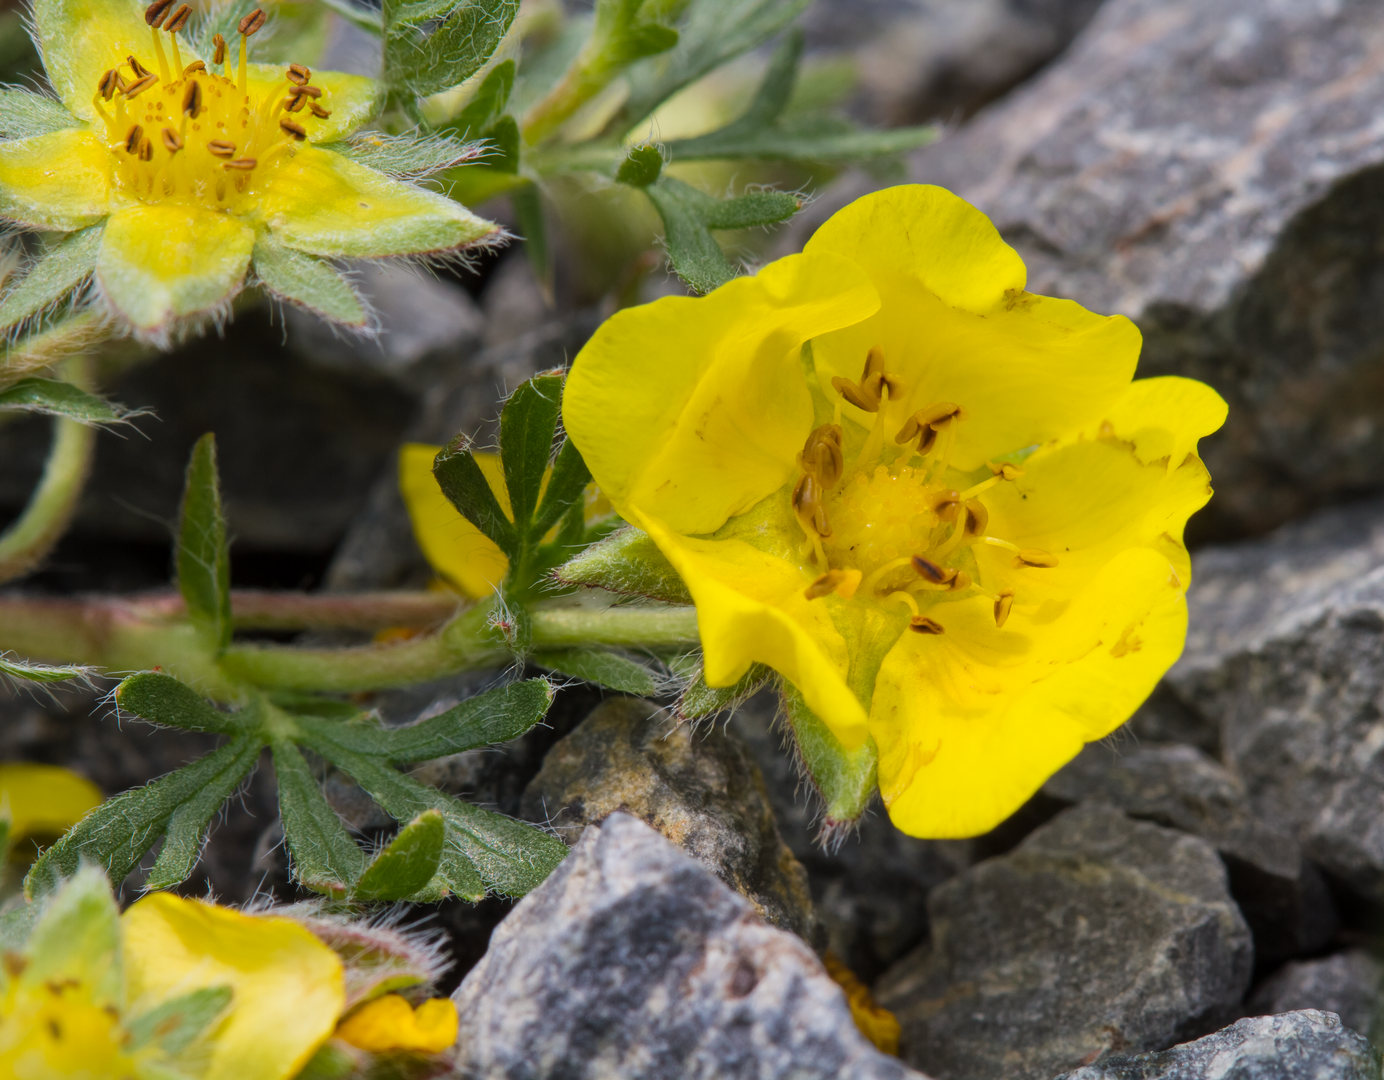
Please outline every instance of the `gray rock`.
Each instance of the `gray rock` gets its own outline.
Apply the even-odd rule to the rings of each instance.
[[[1204,840],[1128,818],[1113,807],[1088,802],[1063,812],[1008,854],[981,863],[932,891],[928,899],[933,941],[890,969],[875,989],[881,1004],[896,1014],[902,1026],[904,1059],[944,1080],[1039,1080],[1112,1052],[1157,1050],[1214,1028],[1232,1015],[1248,985],[1253,956],[1249,932],[1227,889],[1225,871],[1213,848]]]
[[[618,697],[603,702],[578,727],[549,750],[538,773],[525,789],[520,811],[527,820],[549,824],[573,844],[584,827],[620,811],[643,819],[747,898],[760,916],[781,927],[811,938],[812,910],[805,872],[780,837],[759,770],[740,741],[715,726],[696,731],[690,724],[675,724],[665,711],[641,699]]]
[[[589,828],[568,858],[497,927],[487,953],[453,995],[460,1014],[457,1072],[467,1078],[649,1080],[712,1078],[719,1080],[810,1080],[842,1077],[899,1080],[920,1075],[874,1049],[856,1029],[844,997],[804,942],[759,920],[750,904],[643,822],[615,813],[599,828]]]
[[[1377,1030],[1384,965],[1366,950],[1354,948],[1324,958],[1289,963],[1256,986],[1246,1002],[1246,1009],[1253,1015],[1268,1015],[1306,1009],[1337,1014],[1344,1026],[1356,1032],[1368,1035]]]
[[[1195,558],[1187,650],[1166,681],[1183,701],[1221,727],[1224,760],[1243,782],[1256,814],[1270,825],[1295,834],[1310,859],[1369,898],[1384,899],[1384,727],[1379,708],[1384,681],[1384,505],[1373,502],[1323,512],[1263,540],[1201,551]]]
[[[1066,53],[1030,82],[913,158],[911,178],[948,187],[987,213],[1028,265],[1028,288],[1134,318],[1145,335],[1140,375],[1179,374],[1206,380],[1226,397],[1231,407],[1225,430],[1202,445],[1218,496],[1193,522],[1192,536],[1219,540],[1265,531],[1310,509],[1381,485],[1384,469],[1384,363],[1376,343],[1384,337],[1384,132],[1376,121],[1384,98],[1384,71],[1375,52],[1384,28],[1384,8],[1373,0],[1107,0]],[[799,240],[837,207],[880,182],[858,176],[817,202],[792,231]]]
[[[1043,795],[1069,805],[1093,799],[1117,806],[1130,816],[1201,836],[1215,846],[1226,865],[1230,890],[1254,935],[1256,962],[1261,969],[1289,958],[1312,952],[1329,943],[1338,925],[1332,901],[1320,874],[1306,861],[1293,833],[1264,824],[1252,812],[1243,786],[1223,766],[1195,747],[1179,745],[1115,746],[1099,743],[1091,745],[1043,786]]]
[[[1115,1058],[1065,1074],[1056,1080],[1378,1080],[1381,1074],[1380,1054],[1357,1034],[1342,1027],[1339,1018],[1329,1013],[1307,1010],[1245,1020],[1206,1037],[1160,1053]]]

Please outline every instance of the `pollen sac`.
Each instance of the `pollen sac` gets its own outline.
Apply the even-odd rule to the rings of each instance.
[[[298,141],[302,141],[306,139],[307,135],[306,129],[294,121],[282,117],[279,122],[279,127],[287,134]]]
[[[151,161],[153,157],[153,146],[151,140],[146,137],[141,140],[138,156],[139,160],[146,162]]]
[[[965,412],[960,406],[949,402],[939,402],[918,411],[910,416],[894,438],[895,444],[904,445],[918,438],[918,452],[925,455],[932,447],[938,434],[948,423],[965,418]]]
[[[290,95],[286,100],[285,110],[291,113],[300,111],[303,107],[308,98],[300,95]]]
[[[198,116],[202,107],[202,92],[200,82],[194,79],[189,81],[182,100],[182,112],[195,120]]]
[[[806,439],[800,461],[802,469],[818,480],[823,488],[831,488],[839,481],[844,471],[843,432],[839,425],[829,424],[814,429]]]
[[[934,584],[945,584],[950,582],[956,577],[958,572],[954,569],[943,567],[923,556],[915,555],[911,561],[915,571],[926,580]]]
[[[127,57],[127,62],[136,78],[139,79],[151,74],[138,60],[135,56],[131,55]]]
[[[186,77],[195,73],[203,73],[207,70],[205,61],[197,60],[187,66],[183,71],[183,76]]]
[[[227,48],[225,39],[220,33],[216,33],[213,37],[213,44],[214,48],[213,63],[219,65],[224,65],[226,58],[226,54]]]
[[[288,81],[299,87],[305,86],[311,80],[311,71],[306,67],[302,65],[294,63],[289,65],[286,74]]]
[[[183,142],[178,133],[171,128],[166,127],[161,130],[161,140],[164,146],[168,149],[170,153],[176,153],[183,149]]]
[[[144,15],[146,24],[157,29],[162,24],[166,14],[172,6],[174,0],[153,0],[146,9]]]
[[[183,30],[191,15],[191,7],[187,4],[182,4],[169,18],[162,28],[171,35]]]
[[[823,491],[818,481],[811,474],[804,474],[799,480],[792,494],[792,506],[799,521],[805,529],[810,529],[823,539],[831,537],[830,526],[823,500]]]
[[[309,108],[313,116],[321,119],[325,119],[331,117],[331,111],[324,108],[314,101],[309,103]]]
[[[108,69],[101,77],[98,84],[98,92],[104,100],[110,101],[120,84],[120,77],[116,69]]]
[[[134,154],[138,151],[143,137],[143,128],[139,125],[133,125],[126,136],[125,147],[127,153]]]
[[[987,466],[994,475],[998,476],[1007,481],[1012,481],[1023,475],[1024,471],[1021,467],[1007,463],[997,465],[993,463],[987,462]]]
[[[915,616],[910,620],[909,629],[915,633],[934,635],[940,635],[945,633],[943,626],[934,620],[925,616]]]
[[[257,8],[241,19],[238,24],[237,31],[246,37],[253,36],[266,22],[267,17],[262,9]]]
[[[249,172],[257,166],[257,159],[253,158],[239,158],[224,162],[223,168],[230,170]]]
[[[210,153],[217,157],[228,159],[234,155],[236,148],[234,143],[224,140],[209,140],[207,144],[207,148]]]
[[[978,537],[984,535],[989,522],[989,511],[978,499],[968,499],[965,504],[966,515],[965,530],[965,535],[969,537]]]
[[[127,86],[125,90],[125,95],[128,99],[132,99],[136,97],[144,91],[156,83],[157,79],[153,74],[146,74]]]
[[[997,628],[1002,628],[1009,617],[1013,605],[1014,595],[1012,591],[1000,592],[994,604],[994,619]]]
[[[1016,564],[1034,568],[1053,568],[1059,565],[1059,559],[1044,549],[1021,549],[1016,556]]]

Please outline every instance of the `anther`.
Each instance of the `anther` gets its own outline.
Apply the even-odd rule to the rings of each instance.
[[[1057,557],[1042,549],[1020,549],[1016,557],[1016,563],[1022,565],[1035,568],[1052,568],[1057,566],[1059,562]]]
[[[170,154],[176,153],[182,149],[184,144],[178,133],[169,127],[164,127],[161,132],[161,140],[164,146],[169,150]]]
[[[844,472],[843,431],[837,424],[827,424],[814,429],[806,438],[800,464],[804,471],[814,476],[824,488],[830,488],[838,482]]]
[[[224,38],[220,33],[216,33],[213,37],[214,52],[213,63],[219,65],[224,65],[226,58],[227,45]]]
[[[135,56],[131,55],[127,57],[127,62],[136,78],[142,78],[151,74],[149,70],[140,63]]]
[[[183,71],[183,78],[195,73],[204,73],[207,71],[205,61],[197,60],[187,66]]]
[[[915,616],[910,620],[909,629],[918,633],[936,635],[944,634],[945,630],[939,623],[925,616]]]
[[[304,97],[316,99],[321,97],[322,91],[319,87],[315,87],[307,85],[299,85],[293,87],[289,92],[292,96],[299,97]]]
[[[288,81],[298,86],[304,86],[311,80],[311,72],[307,67],[294,63],[289,65],[286,74]]]
[[[320,119],[325,119],[331,117],[331,111],[324,108],[314,101],[309,103],[309,109],[314,116]]]
[[[945,568],[922,556],[916,555],[911,558],[911,563],[915,571],[925,579],[935,584],[945,584],[952,581],[958,573],[955,569]]]
[[[978,537],[984,535],[989,521],[988,509],[977,499],[966,500],[965,507],[967,512],[965,526],[965,534],[969,537]]]
[[[961,591],[970,588],[973,582],[969,573],[964,571],[957,571],[950,584],[950,590],[954,592]]]
[[[846,599],[853,596],[861,581],[861,572],[857,569],[834,569],[826,572],[813,581],[804,591],[805,599],[814,600],[836,593]]]
[[[106,71],[101,77],[98,84],[98,91],[104,100],[109,101],[119,87],[118,81],[119,77],[117,70],[113,68]]]
[[[902,445],[912,441],[921,435],[919,442],[919,453],[925,454],[930,450],[938,431],[942,430],[944,425],[954,419],[960,420],[965,418],[965,412],[960,406],[949,402],[938,402],[911,415],[894,438],[896,444]]]
[[[290,95],[286,100],[285,111],[292,113],[300,111],[308,100],[305,96],[299,95]]]
[[[152,160],[153,154],[153,146],[151,141],[146,137],[141,140],[138,156],[141,161],[148,161]]]
[[[306,139],[307,135],[306,129],[296,122],[282,117],[279,121],[279,127],[287,134],[298,141],[302,141]]]
[[[172,6],[174,0],[154,0],[147,7],[144,15],[147,25],[157,28],[162,24],[165,15]]]
[[[154,84],[158,79],[151,73],[143,76],[127,86],[125,90],[125,97],[132,99]]]
[[[1013,605],[1014,595],[1013,591],[1005,591],[1000,593],[994,603],[994,619],[997,628],[1002,628],[1009,616]]]
[[[125,142],[125,148],[128,154],[135,154],[139,148],[143,134],[143,130],[141,126],[136,124],[132,126],[127,135]]]
[[[934,495],[932,505],[933,510],[941,521],[956,521],[962,504],[959,491],[954,490],[943,490]]]
[[[223,168],[230,170],[246,171],[247,172],[254,169],[257,164],[257,159],[253,158],[240,158],[224,162]]]
[[[190,80],[183,96],[182,107],[182,112],[195,120],[198,116],[202,107],[202,93],[200,82],[196,80]]]
[[[819,482],[811,474],[804,474],[799,480],[793,491],[791,501],[797,517],[804,527],[813,529],[820,538],[829,538],[832,534],[825,508],[821,503]]]
[[[209,140],[206,145],[209,152],[215,156],[223,158],[230,158],[235,152],[236,147],[234,143],[223,140]]]
[[[247,37],[253,35],[263,26],[268,18],[262,9],[257,8],[240,20],[237,28],[240,34]]]
[[[168,19],[163,28],[168,34],[175,34],[184,28],[191,15],[191,7],[187,4],[182,4]]]
[[[987,461],[987,466],[993,474],[1000,477],[1004,480],[1010,481],[1014,480],[1019,476],[1023,475],[1024,471],[1021,467],[1008,463],[997,465]]]

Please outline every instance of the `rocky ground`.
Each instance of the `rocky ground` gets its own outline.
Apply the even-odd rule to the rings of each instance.
[[[942,118],[948,134],[908,163],[913,179],[946,184],[987,211],[1029,264],[1031,288],[1131,316],[1146,335],[1140,374],[1181,373],[1209,381],[1232,403],[1227,428],[1203,445],[1218,495],[1195,521],[1189,648],[1147,705],[1114,738],[1090,747],[995,833],[969,841],[929,842],[902,837],[878,811],[835,853],[813,844],[814,809],[781,748],[772,694],[696,730],[676,726],[665,709],[574,685],[563,690],[548,725],[508,746],[429,764],[426,779],[505,812],[552,826],[575,851],[527,900],[442,904],[427,914],[450,934],[467,1076],[935,1077],[939,1080],[1377,1080],[1384,893],[1384,251],[1384,6],[1364,0],[819,0],[805,21],[813,57],[857,56],[866,75],[851,108],[882,122]],[[387,331],[378,344],[343,343],[308,318],[246,309],[224,334],[147,363],[128,356],[108,374],[115,398],[158,412],[136,435],[102,435],[97,471],[73,533],[28,590],[156,588],[168,580],[168,532],[188,447],[206,429],[219,435],[239,585],[347,589],[419,585],[429,577],[399,501],[393,455],[400,440],[443,442],[461,429],[486,437],[501,395],[531,373],[571,359],[603,311],[543,299],[518,250],[435,279],[392,268],[367,278]],[[116,724],[98,691],[0,698],[0,758],[66,763],[113,793],[173,768],[206,749],[199,736]],[[290,895],[267,761],[219,825],[190,891],[240,901],[256,891]],[[902,1061],[862,1039],[819,956],[841,958],[900,1020]],[[26,421],[0,427],[0,517],[16,512],[41,464],[45,427]],[[387,720],[405,721],[483,685],[486,675],[375,698]],[[788,251],[833,210],[880,180],[843,176],[777,242]],[[343,776],[323,775],[334,806],[366,836],[390,826]]]

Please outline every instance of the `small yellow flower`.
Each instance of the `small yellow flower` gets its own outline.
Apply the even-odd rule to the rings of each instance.
[[[448,999],[429,999],[415,1009],[406,999],[397,994],[387,994],[369,1002],[348,1016],[337,1028],[336,1037],[352,1046],[375,1053],[394,1052],[398,1051],[437,1054],[451,1047],[456,1040],[459,1024],[455,1006]]]
[[[1126,720],[1183,649],[1190,565],[1181,537],[1185,521],[1211,494],[1195,442],[1224,422],[1225,403],[1205,385],[1176,377],[1132,382],[1141,339],[1131,322],[1025,291],[1025,267],[981,213],[938,187],[906,186],[869,195],[836,214],[798,254],[699,298],[668,298],[614,315],[580,353],[567,383],[563,422],[620,516],[650,534],[695,598],[708,684],[728,687],[761,662],[787,678],[845,751],[877,750],[879,788],[895,825],[912,835],[950,837],[978,834],[1004,819],[1088,741],[1103,737]]]
[[[47,104],[42,125],[51,130],[0,144],[0,217],[28,228],[63,233],[96,229],[81,242],[92,245],[97,292],[111,313],[141,337],[164,343],[177,321],[223,313],[252,265],[268,290],[350,324],[364,325],[368,316],[349,288],[322,260],[451,252],[497,234],[498,229],[449,199],[388,177],[325,147],[373,117],[381,90],[374,80],[353,75],[247,63],[246,40],[262,25],[263,16],[246,16],[238,41],[209,43],[205,54],[185,36],[189,6],[157,0],[146,9],[134,0],[35,0],[32,22],[47,74],[68,115]]]

